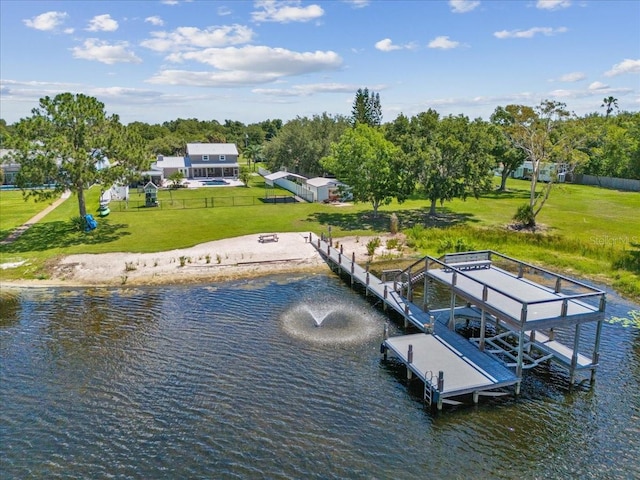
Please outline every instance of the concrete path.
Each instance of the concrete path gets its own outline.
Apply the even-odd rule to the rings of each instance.
[[[18,238],[34,224],[38,222],[67,199],[71,195],[71,191],[65,191],[60,198],[56,200],[50,205],[34,216],[26,222],[12,231],[10,235],[6,238],[4,240],[0,241],[0,245],[4,245],[9,244],[13,242]]]

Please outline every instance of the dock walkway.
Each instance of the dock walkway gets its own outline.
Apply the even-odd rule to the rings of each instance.
[[[383,281],[355,262],[354,256],[349,257],[323,239],[310,237],[311,242],[331,267],[350,277],[352,285],[357,283],[363,286],[367,295],[372,294],[379,298],[386,308],[390,308],[402,316],[406,325],[412,324],[424,333],[404,335],[384,339],[382,346],[385,357],[389,351],[407,367],[407,374],[409,378],[417,377],[424,383],[424,400],[429,404],[435,404],[441,410],[443,403],[456,404],[461,403],[451,398],[473,393],[473,401],[477,402],[480,395],[504,395],[503,387],[516,385],[516,394],[519,393],[520,378],[493,357],[481,351],[474,345],[443,325],[441,317],[449,318],[449,310],[426,312],[395,291],[395,283]]]

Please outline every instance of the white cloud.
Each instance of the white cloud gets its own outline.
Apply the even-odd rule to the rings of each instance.
[[[480,5],[480,1],[476,0],[449,0],[449,4],[453,13],[466,13],[472,11]]]
[[[536,8],[540,9],[549,10],[555,10],[563,8],[568,8],[571,4],[571,0],[537,0]]]
[[[534,27],[527,30],[515,30],[509,31],[505,30],[494,32],[494,36],[500,39],[511,38],[531,38],[538,34],[541,34],[547,36],[552,36],[560,33],[564,33],[569,30],[565,27],[560,27],[556,28],[548,27]]]
[[[112,44],[96,39],[87,39],[84,43],[82,47],[75,47],[71,49],[73,54],[74,58],[97,61],[107,64],[124,63],[140,63],[143,61],[130,50],[128,42],[120,42],[116,44]]]
[[[320,93],[352,93],[361,87],[359,85],[336,83],[317,83],[315,84],[311,84],[295,85],[289,88],[283,89],[268,89],[260,88],[252,89],[252,93],[263,94],[261,95],[280,97],[290,97],[309,96]]]
[[[221,6],[217,8],[217,14],[220,16],[227,16],[232,14],[233,13],[231,9],[229,7],[225,6]]]
[[[252,40],[254,33],[252,29],[248,27],[240,25],[228,25],[230,26],[208,27],[204,30],[194,27],[180,27],[171,32],[151,32],[152,38],[142,41],[141,45],[152,50],[162,52],[173,50],[177,51],[185,49],[199,48],[218,47],[248,43]]]
[[[387,38],[376,42],[375,47],[378,50],[387,52],[389,51],[398,50],[402,48],[401,46],[397,45],[393,45],[391,39]]]
[[[582,80],[586,78],[586,75],[582,72],[572,72],[562,75],[559,79],[559,81],[564,82],[576,82]]]
[[[410,50],[416,48],[415,43],[411,43],[400,45],[393,44],[392,40],[388,38],[379,41],[375,43],[375,48],[381,51],[387,52],[397,50],[406,49]]]
[[[87,30],[95,32],[100,31],[104,31],[109,32],[117,30],[119,25],[117,21],[111,18],[110,14],[105,14],[101,15],[98,15],[92,18],[89,23]]]
[[[248,85],[271,82],[277,80],[279,76],[271,72],[266,72],[259,74],[253,72],[243,71],[228,71],[222,72],[200,71],[174,70],[167,69],[160,72],[149,79],[147,83],[170,85],[182,85],[202,87],[242,87]]]
[[[199,51],[176,53],[166,59],[177,62],[191,60],[210,65],[218,69],[230,71],[235,70],[254,72],[274,72],[280,76],[301,74],[339,68],[343,60],[333,51],[297,52],[281,48],[275,48],[264,46],[247,46],[239,48],[235,47],[219,48],[211,48]]]
[[[22,20],[27,27],[43,31],[50,31],[54,30],[63,23],[68,16],[69,15],[65,12],[50,11],[31,18],[31,19]]]
[[[430,42],[429,41],[428,48],[447,49],[452,49],[460,46],[460,42],[450,40],[448,36],[438,36]]]
[[[609,88],[609,86],[601,82],[597,81],[596,82],[592,82],[588,87],[589,90],[600,90]]]
[[[254,5],[258,10],[252,12],[252,20],[256,22],[276,22],[280,23],[299,22],[305,22],[319,18],[324,15],[324,11],[319,5],[313,4],[302,8],[300,0],[279,1],[273,0],[257,0]]]
[[[370,2],[370,0],[342,0],[346,3],[348,3],[352,5],[352,7],[357,9],[359,8],[363,8],[369,6]]]
[[[215,67],[216,71],[204,71],[196,72],[181,70],[163,70],[147,81],[151,83],[174,85],[178,84],[198,86],[237,86],[266,83],[275,81],[283,77],[300,75],[327,70],[335,70],[341,66],[342,60],[337,54],[331,51],[323,52],[296,52],[280,48],[274,48],[263,46],[246,46],[241,48],[229,47],[223,49],[212,48],[199,51],[176,53],[169,56],[167,60],[177,62],[188,60],[199,62]]]
[[[605,76],[609,77],[629,73],[640,73],[640,59],[626,59],[619,63],[614,65],[611,70],[605,72]]]
[[[162,26],[164,25],[164,21],[158,16],[152,16],[145,18],[144,22],[149,23],[150,23],[155,26]]]

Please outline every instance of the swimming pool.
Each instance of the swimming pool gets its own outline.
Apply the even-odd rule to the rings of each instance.
[[[206,186],[213,186],[226,185],[230,185],[228,184],[230,183],[223,179],[215,179],[211,180],[202,180],[201,183]]]

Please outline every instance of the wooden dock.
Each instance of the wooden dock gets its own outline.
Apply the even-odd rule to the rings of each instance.
[[[520,378],[493,357],[481,351],[473,344],[435,320],[437,315],[442,316],[442,312],[426,312],[396,291],[397,286],[391,281],[384,281],[356,263],[354,257],[345,256],[342,250],[332,247],[329,242],[317,237],[309,237],[313,244],[333,269],[349,276],[351,283],[363,286],[367,295],[373,295],[382,301],[385,308],[390,309],[401,315],[406,327],[410,324],[418,328],[423,333],[384,338],[381,348],[386,358],[389,352],[407,367],[407,374],[410,379],[416,377],[424,383],[424,400],[428,405],[435,404],[440,410],[444,404],[457,404],[462,403],[452,398],[471,394],[475,403],[481,395],[505,395],[504,387],[516,385],[516,395],[519,391]]]
[[[392,309],[403,318],[405,327],[413,325],[423,333],[387,338],[386,331],[381,350],[386,357],[389,352],[406,365],[408,378],[418,377],[424,384],[424,401],[442,408],[442,403],[457,404],[453,397],[471,394],[475,403],[480,395],[493,396],[505,394],[504,388],[515,384],[515,395],[519,394],[522,371],[552,360],[569,370],[571,386],[574,381],[576,371],[585,370],[590,371],[592,382],[598,362],[600,338],[606,300],[604,292],[582,283],[491,251],[467,252],[448,254],[439,259],[427,256],[404,270],[386,272],[381,279],[356,263],[354,255],[348,256],[340,249],[334,248],[330,239],[309,236],[309,240],[337,273],[348,275],[352,285],[360,284],[367,295],[373,295],[380,299],[385,309]],[[451,292],[450,308],[430,311],[428,301],[429,284],[434,281],[446,286]],[[580,353],[580,326],[586,322],[597,322],[592,357]],[[469,341],[454,331],[458,318],[480,321],[480,337]],[[573,347],[554,340],[554,328],[575,327]],[[552,286],[539,284],[527,275],[529,271],[551,278]],[[489,338],[485,336],[487,323],[493,323],[497,333]],[[456,306],[462,300],[466,307]],[[421,306],[416,302],[422,296]]]

